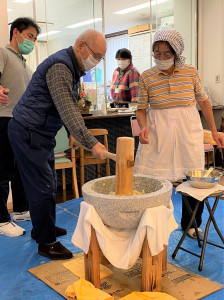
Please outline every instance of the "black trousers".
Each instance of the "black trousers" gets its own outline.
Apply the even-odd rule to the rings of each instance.
[[[9,121],[8,131],[9,139],[11,143],[23,182],[29,204],[31,218],[37,243],[42,244],[53,243],[56,239],[55,229],[56,207],[56,178],[54,154],[54,148],[56,143],[54,137],[45,136],[40,133],[24,127],[13,118]]]
[[[190,196],[184,196],[183,194],[182,199],[182,211],[181,226],[184,231],[186,229],[191,217],[188,212],[187,208],[183,200],[183,197],[187,198],[187,199],[192,210],[192,212],[198,200]],[[204,201],[201,201],[199,204],[197,212],[195,217],[197,225],[197,227],[201,227],[200,226],[202,222],[202,215],[204,207]],[[194,227],[192,223],[191,228],[193,228]]]
[[[0,117],[0,222],[6,222],[10,220],[10,216],[7,209],[7,203],[9,192],[9,183],[11,180],[11,185],[13,205],[13,211],[17,212],[21,212],[29,210],[28,202],[26,199],[25,193],[22,182],[20,174],[17,166],[15,162],[14,155],[11,145],[8,138],[8,123],[11,118],[9,117]]]

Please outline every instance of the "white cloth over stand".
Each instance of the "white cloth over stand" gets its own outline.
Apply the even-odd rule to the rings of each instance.
[[[133,266],[138,258],[142,249],[142,245],[147,232],[148,245],[150,249],[151,255],[154,256],[160,253],[163,249],[163,245],[168,245],[168,240],[171,232],[178,227],[173,215],[173,205],[171,200],[169,206],[170,207],[160,206],[146,209],[144,213],[137,229],[117,229],[110,227],[104,225],[101,219],[93,206],[83,201],[81,207],[77,226],[72,238],[72,243],[83,250],[86,254],[88,253],[91,236],[91,225],[95,229],[98,242],[101,249],[104,255],[112,265],[118,268],[127,269]]]
[[[188,181],[182,183],[176,187],[176,192],[182,192],[187,194],[200,201],[203,201],[206,197],[219,191],[224,191],[224,186],[219,184],[211,188],[207,189],[200,189],[192,187]]]

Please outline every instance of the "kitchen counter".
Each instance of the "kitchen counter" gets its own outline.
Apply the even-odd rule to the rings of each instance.
[[[136,114],[133,112],[125,112],[125,111],[121,113],[119,112],[107,112],[106,116],[105,114],[104,116],[101,111],[90,111],[90,113],[86,115],[84,114],[82,115],[84,119],[85,120],[102,119],[116,118],[125,117],[129,117]]]

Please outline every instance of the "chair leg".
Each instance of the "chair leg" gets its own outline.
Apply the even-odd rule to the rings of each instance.
[[[97,173],[97,178],[100,178],[101,176],[100,168],[100,164],[98,164],[96,165]]]
[[[72,177],[73,179],[72,183],[73,189],[75,193],[75,197],[78,198],[79,198],[78,186],[77,183],[76,169],[74,166],[72,169]]]
[[[106,162],[106,176],[110,176],[110,166],[109,159],[107,159]]]
[[[82,187],[84,184],[84,165],[81,165],[80,163],[80,186]]]
[[[67,190],[66,189],[66,182],[65,173],[65,169],[62,169],[62,177],[63,191]]]
[[[207,159],[207,169],[209,169],[209,152],[206,153]]]

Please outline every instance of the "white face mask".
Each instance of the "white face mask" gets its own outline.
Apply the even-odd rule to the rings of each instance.
[[[168,70],[174,63],[174,57],[171,58],[166,60],[162,60],[156,59],[154,57],[154,61],[157,67],[161,70]]]
[[[88,54],[90,55],[86,58],[88,59],[82,59],[82,58],[81,56],[82,62],[84,66],[85,71],[87,71],[91,69],[96,66],[99,62],[99,61],[95,59],[92,55],[93,54]]]
[[[122,60],[118,60],[117,58],[117,63],[118,67],[122,70],[124,70],[129,66],[130,62],[130,60],[128,59]]]

